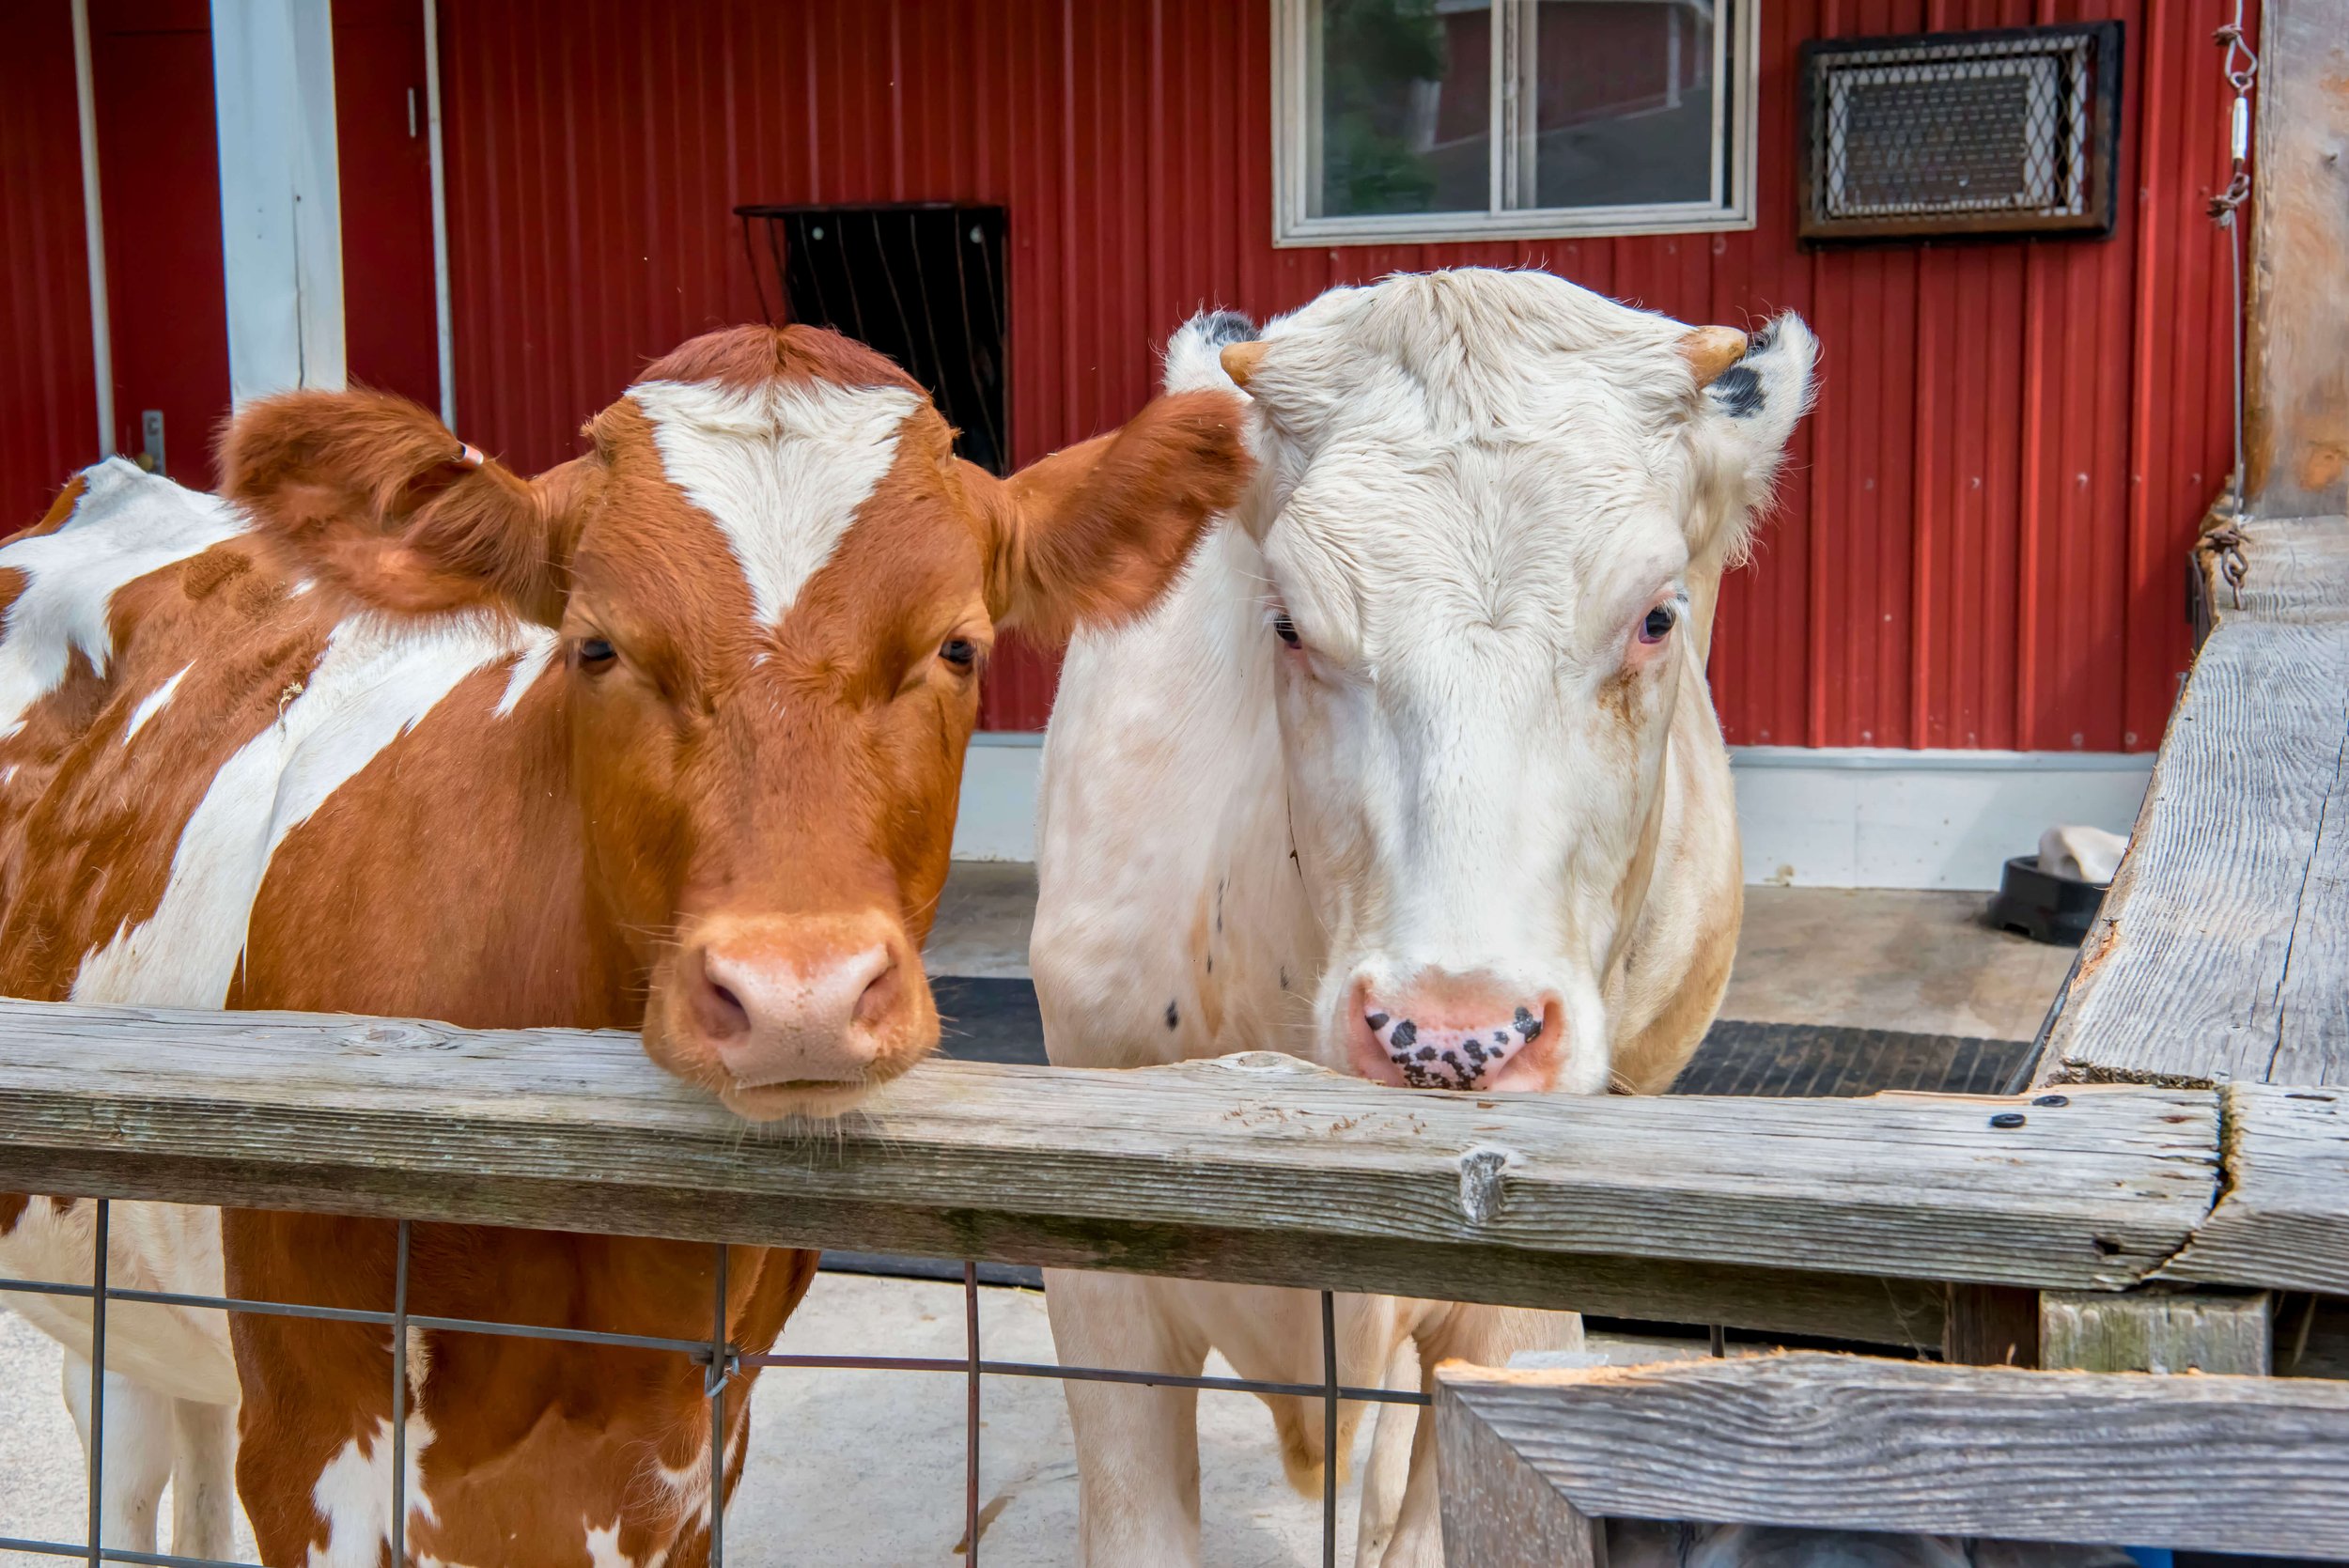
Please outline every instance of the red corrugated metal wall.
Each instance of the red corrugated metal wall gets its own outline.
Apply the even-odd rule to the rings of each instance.
[[[1164,335],[1202,303],[1276,313],[1335,283],[1455,263],[1533,264],[1688,319],[1741,322],[1787,307],[1811,318],[1826,345],[1823,393],[1755,561],[1726,591],[1713,684],[1733,740],[1788,744],[2150,750],[2186,656],[2180,558],[2227,464],[2225,252],[2201,209],[2222,172],[2224,94],[2210,37],[2223,0],[1771,0],[1763,12],[1759,229],[1727,235],[1300,251],[1270,246],[1269,6],[1263,0],[1099,5],[1034,0],[814,0],[786,8],[752,0],[442,0],[459,413],[466,434],[532,466],[569,455],[573,430],[646,360],[697,331],[757,314],[734,204],[956,198],[1005,203],[1011,215],[1012,428],[1021,460],[1115,423],[1146,398]],[[2121,228],[2111,241],[1804,252],[1792,240],[1796,48],[1805,37],[2015,25],[2119,16],[2127,23]],[[987,716],[998,727],[1038,724],[1049,704],[1050,661],[1024,658],[998,666]]]
[[[81,161],[70,8],[60,2],[0,8],[0,538],[38,520],[67,475],[98,457],[96,394],[81,189]]]

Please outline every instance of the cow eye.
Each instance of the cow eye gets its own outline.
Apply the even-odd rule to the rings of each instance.
[[[1272,623],[1272,628],[1277,637],[1288,647],[1294,649],[1301,647],[1301,639],[1290,616],[1284,611],[1275,613]]]
[[[582,639],[577,647],[577,657],[581,667],[590,673],[599,673],[610,667],[615,660],[616,652],[611,642],[599,636]]]
[[[939,658],[958,669],[967,670],[972,667],[977,658],[976,645],[969,639],[955,637],[947,640],[941,645]]]
[[[1670,633],[1676,622],[1676,610],[1672,604],[1657,605],[1647,613],[1641,629],[1641,642],[1648,644],[1660,643]]]

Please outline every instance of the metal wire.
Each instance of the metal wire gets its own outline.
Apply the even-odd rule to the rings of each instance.
[[[957,1358],[739,1352],[725,1334],[729,1250],[716,1245],[713,1330],[706,1341],[411,1313],[408,1309],[412,1234],[410,1220],[398,1221],[393,1309],[389,1312],[112,1286],[105,1266],[110,1204],[99,1199],[92,1285],[0,1276],[0,1294],[33,1294],[92,1300],[93,1319],[89,1475],[91,1489],[88,1541],[79,1544],[0,1536],[0,1550],[156,1568],[249,1568],[218,1560],[125,1550],[101,1544],[104,1327],[107,1303],[120,1301],[386,1327],[393,1342],[393,1513],[389,1540],[393,1568],[406,1568],[405,1436],[409,1330],[480,1333],[611,1348],[677,1353],[707,1366],[705,1384],[711,1405],[709,1568],[723,1568],[723,1522],[726,1464],[724,1389],[743,1367],[960,1373],[967,1379],[966,1533],[972,1561],[977,1551],[982,1377],[1002,1376],[1097,1382],[1321,1399],[1324,1403],[1323,1560],[1335,1564],[1338,1401],[1428,1406],[1430,1398],[1420,1390],[1346,1386],[1339,1381],[1332,1292],[1320,1292],[1324,1378],[1316,1384],[988,1359],[981,1355],[976,1263],[965,1261],[966,1355]]]
[[[706,1361],[710,1347],[707,1340],[687,1340],[497,1321],[411,1314],[406,1320],[411,1327],[428,1331],[475,1332],[501,1336],[542,1339],[615,1348],[679,1352]],[[108,1300],[136,1303],[207,1308],[240,1312],[385,1326],[393,1323],[393,1312],[362,1309],[336,1308],[196,1294],[117,1288],[107,1290]],[[0,1278],[0,1295],[22,1293],[87,1298],[93,1295],[92,1287],[33,1280]]]
[[[963,1266],[966,1312],[967,1386],[966,1434],[966,1566],[975,1568],[978,1555],[980,1467],[981,1374],[979,1304],[975,1261],[966,1261]]]
[[[1324,1289],[1319,1295],[1324,1375],[1323,1389],[1325,1441],[1322,1506],[1322,1554],[1324,1568],[1336,1568],[1336,1478],[1338,1467],[1338,1405],[1340,1389],[1332,1292]]]
[[[405,1436],[408,1363],[408,1296],[411,1231],[411,1222],[404,1219],[397,1222],[396,1250],[394,1314],[391,1327],[393,1372],[392,1405],[392,1513],[390,1545],[392,1568],[405,1568],[405,1519],[408,1512],[405,1497]]]
[[[92,1297],[92,1342],[90,1374],[87,1468],[88,1472],[87,1561],[95,1568],[101,1560],[104,1420],[104,1391],[109,1262],[110,1203],[102,1198],[96,1203]]]
[[[979,1368],[985,1375],[1119,1383],[1130,1385],[1317,1398],[1327,1390],[1322,1383],[1297,1383],[1039,1363],[982,1360]],[[968,1365],[963,1358],[770,1353],[739,1357],[741,1366],[781,1368],[917,1372],[960,1372]],[[1418,1391],[1341,1386],[1338,1396],[1346,1401],[1427,1406],[1431,1399]]]
[[[708,1349],[710,1364],[706,1385],[710,1404],[710,1495],[708,1508],[709,1568],[723,1568],[723,1523],[724,1498],[724,1389],[733,1368],[727,1333],[727,1309],[729,1248],[723,1242],[716,1245],[713,1331]]]

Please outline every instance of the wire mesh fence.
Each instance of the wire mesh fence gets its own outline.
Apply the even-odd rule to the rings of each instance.
[[[132,1303],[381,1327],[388,1331],[392,1362],[390,1382],[389,1556],[395,1565],[408,1562],[406,1533],[411,1508],[406,1453],[412,1332],[487,1334],[679,1356],[705,1369],[702,1390],[709,1411],[708,1535],[711,1568],[723,1564],[727,1453],[724,1394],[745,1369],[847,1370],[960,1374],[967,1383],[964,1415],[964,1561],[978,1563],[982,1530],[980,1461],[985,1377],[1082,1381],[1317,1399],[1323,1406],[1324,1462],[1320,1514],[1320,1560],[1329,1568],[1337,1562],[1339,1405],[1343,1402],[1424,1406],[1430,1402],[1422,1391],[1345,1385],[1339,1380],[1334,1294],[1318,1293],[1323,1380],[1308,1383],[989,1358],[982,1351],[978,1259],[961,1262],[966,1353],[959,1358],[750,1352],[731,1343],[727,1327],[728,1247],[714,1243],[711,1333],[708,1339],[688,1339],[412,1312],[409,1310],[412,1225],[397,1220],[392,1304],[383,1311],[117,1286],[108,1281],[112,1203],[96,1199],[90,1283],[0,1276],[0,1299],[18,1293],[89,1301],[91,1345],[86,1443],[88,1505],[86,1537],[80,1542],[0,1535],[0,1551],[157,1568],[247,1568],[229,1560],[132,1549],[102,1540],[105,1486],[106,1340],[109,1304]]]

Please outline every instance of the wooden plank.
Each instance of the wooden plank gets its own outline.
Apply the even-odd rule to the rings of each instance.
[[[1959,1284],[1950,1289],[1943,1338],[1943,1359],[1955,1364],[2030,1367],[2039,1365],[2041,1293],[2007,1286]]]
[[[2201,1086],[2228,1080],[2349,1083],[2349,621],[2291,624],[2222,613],[2175,710],[2131,846],[2069,986],[2040,1068],[2041,1084],[2123,1080]]]
[[[2195,1292],[2168,1294],[2141,1291],[2118,1294],[2051,1292],[2040,1296],[2040,1366],[2046,1369],[2159,1374],[2198,1373],[2255,1376],[2267,1375],[2271,1369],[2271,1295],[2227,1295]]]
[[[2099,1544],[2125,1540],[2198,1549],[2339,1557],[2349,1550],[2349,1387],[2310,1379],[2045,1372],[1793,1354],[1581,1371],[1511,1373],[1448,1364],[1439,1371],[1438,1421],[1476,1419],[1583,1514]]]
[[[1436,1411],[1440,1523],[1445,1568],[1602,1568],[1607,1559],[1602,1525],[1583,1514],[1463,1401],[1439,1399]]]
[[[2349,310],[2344,310],[2341,280],[2349,274],[2349,163],[2340,154],[2349,140],[2349,34],[2340,0],[2265,0],[2258,20],[2261,63],[2250,225],[2246,392],[2247,481],[2256,512],[2339,514],[2349,474]]]
[[[2279,1289],[2349,1296],[2349,1092],[2246,1084],[2230,1086],[2223,1094],[2227,1189],[2186,1249],[2155,1276],[2163,1280],[2209,1283],[2255,1283]]]
[[[1792,1276],[1847,1276],[2115,1290],[2134,1283],[2176,1250],[2208,1209],[2216,1184],[2216,1097],[2203,1093],[2120,1089],[2080,1093],[2008,1128],[1989,1125],[2016,1102],[1925,1094],[1822,1101],[1404,1094],[1266,1055],[1120,1073],[931,1063],[880,1092],[868,1113],[810,1132],[752,1129],[646,1063],[632,1036],[559,1031],[479,1032],[412,1021],[262,1014],[169,1013],[0,1003],[0,1188],[793,1244],[830,1245],[1307,1283],[1342,1258],[1364,1281],[1401,1259],[1426,1272],[1384,1286],[1456,1299],[1517,1300],[1567,1289],[1579,1270],[1621,1284],[1623,1301],[1549,1294],[1539,1303],[1688,1320],[1688,1298],[1626,1310],[1641,1271],[1743,1270],[1757,1294]]]

